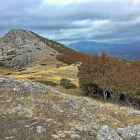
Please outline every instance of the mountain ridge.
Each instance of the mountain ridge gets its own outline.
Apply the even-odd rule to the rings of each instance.
[[[139,41],[128,44],[118,44],[114,43],[116,44],[102,43],[98,43],[94,41],[80,41],[78,42],[69,44],[68,47],[77,51],[78,51],[88,54],[92,55],[96,53],[100,54],[104,51],[106,51],[108,55],[116,57],[118,57],[131,60],[140,60],[140,54],[139,56],[140,50],[140,43]]]

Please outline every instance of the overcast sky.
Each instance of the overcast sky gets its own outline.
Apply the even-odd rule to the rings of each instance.
[[[20,28],[29,30],[39,34],[40,35],[67,45],[73,42],[90,40],[98,42],[117,43],[127,43],[131,42],[140,41],[140,0],[0,0],[0,38],[4,36],[10,29],[15,29]]]

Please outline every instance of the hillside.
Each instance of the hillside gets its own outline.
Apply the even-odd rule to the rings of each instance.
[[[108,55],[116,57],[118,57],[131,60],[140,60],[140,42],[136,42],[129,44],[113,44],[103,43],[99,43],[92,41],[79,41],[81,42],[72,43],[68,45],[68,47],[77,51],[83,52],[84,53],[92,55],[96,53],[100,54],[104,51],[106,51]]]
[[[111,104],[104,104],[100,102],[93,101],[90,97],[78,97],[69,95],[61,92],[49,86],[44,86],[39,83],[31,83],[25,80],[20,80],[3,76],[0,79],[0,88],[1,86],[0,95],[0,140],[11,139],[17,140],[22,139],[27,139],[42,140],[46,139],[51,140],[59,140],[57,139],[66,140],[86,140],[84,139],[91,140],[103,140],[107,139],[111,140],[111,138],[116,139],[123,140],[114,130],[118,131],[119,135],[120,133],[124,139],[126,138],[129,140],[132,138],[136,137],[140,140],[139,128],[140,130],[139,122],[140,124],[140,111],[134,110],[132,108],[122,107],[117,105]],[[130,125],[139,125],[134,127],[125,128]],[[115,129],[105,128],[108,126]],[[104,125],[108,125],[106,127],[100,128]],[[127,135],[130,133],[132,135]],[[109,131],[105,130],[109,129]]]
[[[52,60],[56,60],[56,54],[58,54],[58,51],[55,50],[48,46],[32,33],[26,30],[20,29],[12,29],[2,38],[0,38],[0,62],[4,63],[6,68],[22,69],[27,67],[30,66],[30,67],[38,64],[45,60],[48,61],[51,59]],[[51,58],[50,56],[51,54]]]
[[[0,139],[3,140],[7,139],[18,140],[69,140],[126,140],[124,139],[131,140],[133,139],[140,140],[140,111],[132,108],[134,106],[129,106],[118,104],[114,104],[109,100],[108,102],[102,101],[96,98],[86,96],[79,86],[79,64],[68,64],[61,61],[57,60],[57,54],[62,55],[60,52],[64,52],[64,59],[67,55],[67,60],[71,54],[74,60],[76,56],[85,57],[84,54],[75,52],[67,47],[61,44],[40,36],[30,31],[19,29],[15,30],[11,30],[1,39],[1,53],[0,57],[2,58],[0,62],[5,64],[7,66],[1,66],[0,73]],[[61,84],[61,80],[65,78],[76,86],[67,88]],[[12,40],[4,40],[5,36],[11,38],[13,35],[14,45],[11,44]],[[25,43],[22,48],[19,47],[25,39]],[[28,64],[23,63],[29,60],[31,60]],[[10,56],[13,60],[6,60]],[[25,52],[20,55],[16,55],[20,52]],[[20,33],[24,35],[25,38],[21,37]],[[17,65],[13,64],[18,61]],[[8,49],[14,49],[10,51],[10,53]],[[39,46],[41,48],[36,50]],[[36,59],[29,59],[30,57]],[[34,52],[28,51],[29,49]],[[33,43],[39,43],[36,45]],[[18,42],[18,37],[20,41]],[[12,67],[12,69],[8,67]]]

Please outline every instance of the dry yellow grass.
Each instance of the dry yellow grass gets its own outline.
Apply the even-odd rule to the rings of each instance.
[[[16,70],[8,69],[0,69],[0,75],[4,75],[8,73],[12,73]]]
[[[73,83],[77,85],[77,89],[66,89],[63,87],[59,85],[54,88],[68,95],[69,96],[73,95],[72,96],[76,95],[77,96],[81,96],[82,93],[81,92],[79,86],[77,74],[78,74],[78,68],[75,66],[69,66],[66,64],[62,62],[58,61],[52,61],[48,62],[42,62],[38,65],[36,67],[28,68],[27,71],[19,72],[17,72],[9,76],[14,77],[20,79],[24,79],[29,81],[46,80],[47,80],[60,84],[60,79],[62,78],[66,78],[71,80],[72,82]],[[138,110],[136,110],[132,108],[120,107],[122,106],[114,105],[114,106],[109,103],[100,101],[99,99],[94,99],[96,98],[92,99],[101,106],[102,106],[102,109],[95,112],[95,116],[103,121],[104,122],[100,124],[102,125],[105,124],[116,130],[118,126],[119,127],[131,125],[136,125],[140,124],[140,114],[137,114]],[[2,70],[0,71],[1,73],[0,74],[4,74],[6,73],[13,72],[10,70]],[[50,95],[54,98],[64,99],[66,97],[64,96],[60,96]],[[43,96],[39,98],[38,102],[46,98]],[[33,112],[35,112],[32,114],[37,114],[38,112],[34,110]],[[58,68],[57,69],[58,64],[64,66],[61,66]],[[78,105],[80,109],[80,107],[82,105]],[[47,64],[45,65],[40,65],[42,64]],[[12,111],[14,112],[14,107]],[[69,125],[72,126],[72,124]]]
[[[45,81],[50,81],[54,82],[58,84],[60,84],[60,80],[63,78],[66,78],[72,81],[77,87],[77,89],[66,89],[63,87],[59,85],[55,87],[58,90],[65,93],[75,95],[80,95],[81,93],[79,88],[79,84],[77,74],[78,74],[78,70],[77,66],[69,66],[66,64],[62,62],[58,61],[52,61],[48,62],[42,62],[38,65],[34,67],[31,68],[27,68],[27,71],[20,72],[16,72],[16,73],[11,75],[11,77],[14,77],[18,79],[22,79],[30,81],[36,81],[40,80]],[[58,68],[56,67],[59,65],[63,65]],[[40,64],[44,64],[45,65],[42,65]]]

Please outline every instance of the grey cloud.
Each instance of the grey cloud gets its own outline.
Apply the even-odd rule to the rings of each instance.
[[[62,42],[68,42],[84,40],[100,40],[98,41],[107,40],[108,42],[113,39],[117,41],[122,40],[130,40],[130,37],[132,37],[132,41],[136,39],[136,38],[140,39],[140,33],[137,31],[140,31],[140,4],[136,5],[132,3],[116,2],[104,2],[100,0],[91,2],[80,3],[74,4],[70,4],[62,7],[50,5],[43,5],[43,0],[13,0],[9,1],[10,0],[0,1],[0,38],[9,30],[13,28],[21,28],[33,31],[43,36]],[[104,21],[104,20],[109,22],[101,24],[92,24],[96,21]],[[85,21],[83,20],[87,20],[87,22],[83,24],[80,24],[80,21]]]

